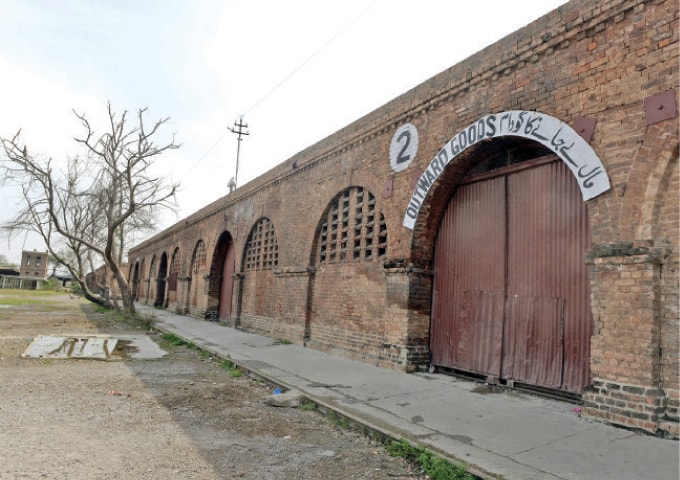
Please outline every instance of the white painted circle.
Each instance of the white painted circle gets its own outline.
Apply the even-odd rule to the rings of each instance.
[[[410,122],[399,127],[396,131],[391,140],[390,147],[390,164],[393,170],[397,172],[404,170],[412,163],[416,156],[418,148],[418,135],[417,128]]]

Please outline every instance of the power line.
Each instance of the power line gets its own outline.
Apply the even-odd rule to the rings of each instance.
[[[284,84],[313,59],[323,51],[334,41],[369,11],[379,0],[375,0],[339,30],[323,44],[301,63],[286,75],[252,105],[245,112],[249,113],[259,106]],[[193,165],[184,176],[187,176],[207,157],[229,132],[233,132],[229,126],[228,128],[211,146]],[[237,174],[238,172],[238,149],[237,151]],[[245,116],[242,113],[241,119]],[[239,135],[239,145],[241,139]]]
[[[249,113],[257,107],[272,94],[291,78],[321,52],[327,48],[330,44],[347,30],[362,17],[380,0],[375,0],[370,4],[342,28],[338,31],[328,40],[288,74],[250,107],[245,112]]]
[[[188,176],[200,163],[200,162],[206,158],[229,132],[227,129],[212,145],[192,166],[186,173],[184,176]]]

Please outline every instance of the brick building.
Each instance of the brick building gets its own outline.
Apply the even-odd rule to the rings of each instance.
[[[45,278],[47,277],[48,263],[48,252],[39,252],[35,250],[30,251],[23,250],[20,268],[20,276],[24,277]]]
[[[102,265],[95,270],[86,275],[86,282],[89,288],[94,292],[108,299],[121,299],[120,289],[116,280],[115,276],[106,265]],[[119,266],[122,272],[128,271],[128,264],[123,263]]]
[[[139,301],[345,355],[390,368],[409,370],[430,366],[514,387],[524,386],[581,398],[587,417],[659,434],[678,436],[678,224],[678,4],[668,0],[573,0],[404,94],[129,251],[131,288]]]

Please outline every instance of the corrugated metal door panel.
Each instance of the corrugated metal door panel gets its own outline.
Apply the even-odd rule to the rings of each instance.
[[[506,303],[506,335],[504,339],[504,352],[502,372],[502,378],[506,379],[511,378],[525,383],[558,389],[562,384],[563,354],[563,314],[565,301],[561,298],[548,298],[509,296]]]
[[[505,179],[501,177],[485,181],[461,186],[451,200],[442,219],[435,246],[433,305],[431,327],[431,349],[433,364],[498,375],[500,371],[500,364],[505,276],[504,267],[505,233]]]
[[[501,346],[503,330],[503,302],[504,296],[502,292],[467,291],[463,292],[463,307],[459,317],[455,321],[455,367],[468,371],[485,374],[500,375],[501,359]]]
[[[563,369],[560,388],[573,392],[580,392],[589,379],[589,349],[592,324],[589,301],[588,277],[584,257],[590,239],[586,206],[582,200],[577,185],[564,162],[558,161],[508,175],[508,197],[512,199],[508,205],[508,264],[507,297],[546,298],[564,299],[563,348]],[[547,370],[536,374],[535,378],[551,378],[547,371],[553,370],[557,361],[551,356],[559,354],[556,350],[546,349],[542,361],[535,368]],[[548,324],[537,331],[538,341],[542,335],[548,335],[552,329]],[[528,321],[513,318],[513,328],[520,328]],[[509,365],[519,357],[510,358],[507,350],[503,361]],[[503,378],[509,378],[514,369],[504,369]],[[547,384],[538,384],[555,388],[556,379],[550,379]]]
[[[235,268],[235,251],[233,242],[230,242],[228,246],[223,267],[219,306],[219,318],[227,320],[231,317],[232,296],[234,279],[233,275]]]

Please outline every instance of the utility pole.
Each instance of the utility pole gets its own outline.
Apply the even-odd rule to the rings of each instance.
[[[238,124],[235,120],[234,127],[228,127],[229,131],[233,133],[237,134],[237,148],[236,167],[236,171],[233,184],[236,189],[237,182],[239,162],[240,150],[240,145],[242,140],[242,136],[249,135],[249,132],[247,131],[248,125],[243,122],[243,116],[241,116],[238,121]]]

